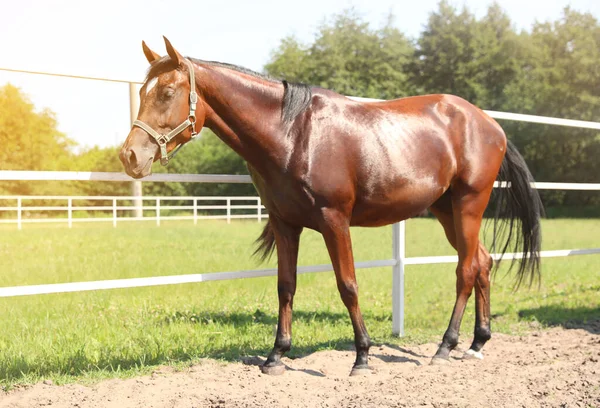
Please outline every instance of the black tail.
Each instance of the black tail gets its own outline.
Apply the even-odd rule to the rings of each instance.
[[[261,261],[263,262],[270,258],[275,248],[275,237],[269,221],[268,220],[261,234],[254,243],[258,245],[254,253],[254,256],[258,256]]]
[[[512,143],[508,141],[506,154],[498,175],[498,181],[506,185],[496,189],[495,195],[498,200],[493,223],[494,233],[492,252],[499,251],[501,255],[496,267],[509,248],[514,252],[522,252],[523,256],[519,264],[515,289],[519,287],[524,281],[529,281],[530,286],[535,280],[540,281],[540,257],[541,237],[540,218],[544,212],[542,203],[537,190],[533,189],[530,184],[533,178],[523,158]],[[506,242],[500,249],[496,246],[498,237],[505,237]],[[514,264],[515,260],[512,261],[511,268]]]

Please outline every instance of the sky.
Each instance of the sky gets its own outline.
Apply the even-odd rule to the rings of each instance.
[[[0,68],[17,69],[137,81],[142,81],[148,65],[141,48],[142,39],[161,56],[165,53],[162,35],[166,36],[179,52],[196,58],[232,63],[260,71],[284,37],[293,35],[306,44],[313,40],[319,26],[327,18],[351,6],[376,27],[384,23],[390,11],[396,16],[395,25],[409,37],[417,37],[426,23],[429,13],[437,8],[438,0],[407,1],[403,0],[226,0],[218,1],[140,0],[100,1],[78,0],[0,0]],[[0,86],[10,83],[20,88],[39,110],[47,108],[56,113],[59,129],[82,147],[121,145],[130,129],[128,84],[91,81],[4,72],[0,70]],[[499,0],[499,4],[508,13],[517,29],[530,29],[535,20],[541,22],[560,18],[563,8],[568,5],[579,11],[588,11],[600,19],[600,0]],[[484,15],[491,0],[456,0],[451,3],[459,8],[465,5],[478,16]]]

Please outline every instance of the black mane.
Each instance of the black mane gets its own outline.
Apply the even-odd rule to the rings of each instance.
[[[302,83],[289,83],[285,80],[282,81],[284,88],[284,94],[282,104],[282,118],[285,123],[290,123],[299,115],[308,109],[310,105],[312,97],[312,90],[310,86]]]
[[[312,90],[310,86],[302,83],[290,83],[285,80],[280,80],[264,74],[259,73],[243,67],[232,64],[213,61],[206,61],[187,57],[189,60],[200,65],[205,65],[226,68],[274,83],[282,83],[284,87],[284,94],[282,102],[282,111],[281,115],[282,119],[285,123],[291,123],[297,116],[305,111],[310,105],[312,94]],[[145,82],[146,83],[164,73],[177,69],[181,70],[183,66],[178,66],[168,55],[160,59],[153,62],[147,72]]]

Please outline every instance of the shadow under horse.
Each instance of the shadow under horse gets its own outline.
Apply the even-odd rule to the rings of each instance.
[[[490,273],[494,262],[479,239],[482,218],[497,179],[506,182],[496,195],[498,205],[494,220],[495,236],[503,236],[507,242],[492,247],[503,254],[509,248],[524,253],[517,271],[517,282],[531,281],[539,274],[540,218],[542,207],[538,194],[531,186],[532,177],[522,157],[506,137],[498,123],[481,110],[463,99],[450,95],[427,95],[380,102],[359,102],[325,89],[274,79],[237,66],[183,57],[165,37],[167,56],[161,57],[143,44],[143,51],[151,65],[141,92],[139,115],[119,153],[127,174],[137,179],[149,175],[154,160],[166,165],[172,154],[206,125],[246,161],[254,184],[269,213],[269,219],[259,239],[259,253],[265,258],[276,249],[278,261],[279,318],[275,344],[262,368],[264,373],[279,374],[285,370],[280,357],[291,348],[292,305],[295,294],[299,240],[303,228],[310,228],[322,234],[332,262],[341,298],[348,310],[354,331],[356,358],[351,375],[368,373],[368,354],[371,343],[359,306],[350,232],[350,226],[376,227],[405,220],[428,208],[443,226],[447,238],[458,254],[456,299],[450,322],[432,362],[446,362],[458,342],[459,328],[468,299],[475,288],[476,319],[473,342],[465,357],[482,358],[481,349],[490,338]]]

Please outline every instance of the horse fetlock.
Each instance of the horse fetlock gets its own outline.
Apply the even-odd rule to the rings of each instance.
[[[368,353],[369,350],[372,344],[369,336],[368,335],[355,339],[355,344],[357,352],[363,352]]]
[[[277,336],[276,339],[274,347],[274,351],[276,350],[281,354],[282,354],[290,350],[292,345],[291,337],[289,337]]]
[[[454,331],[448,330],[444,335],[443,337],[442,344],[439,348],[447,348],[448,350],[452,350],[458,345],[459,339],[459,333]]]
[[[492,335],[491,331],[489,327],[476,327],[475,330],[474,335],[476,340],[484,343],[491,339]]]

